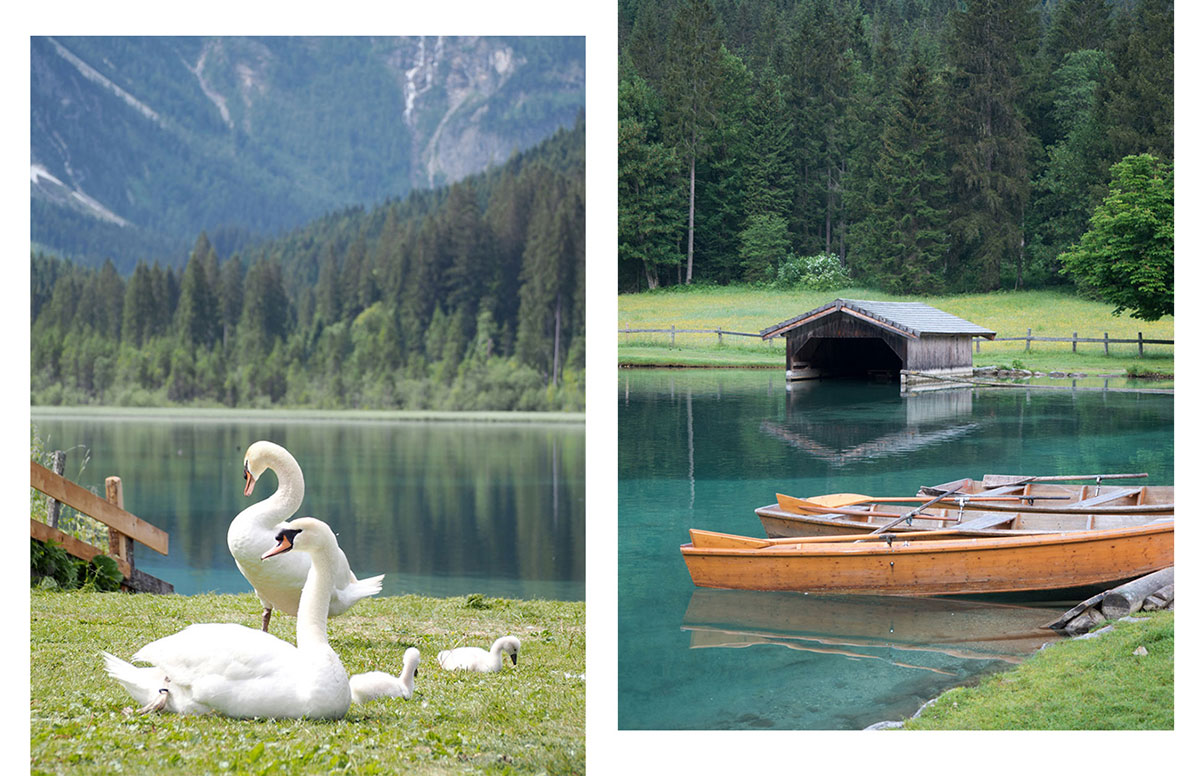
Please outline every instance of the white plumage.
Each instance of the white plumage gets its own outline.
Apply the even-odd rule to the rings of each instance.
[[[278,488],[270,497],[245,509],[232,521],[227,534],[228,547],[239,569],[254,588],[264,608],[262,630],[267,630],[272,611],[277,609],[291,615],[296,614],[302,589],[310,567],[309,558],[303,554],[290,554],[267,562],[261,555],[273,546],[278,524],[293,516],[304,498],[304,480],[302,472],[294,457],[280,445],[267,441],[257,441],[247,449],[244,461],[245,495],[250,496],[256,483],[267,468],[274,470],[278,478]],[[337,548],[333,569],[333,585],[330,592],[329,615],[333,617],[344,612],[360,599],[380,592],[384,574],[359,581],[354,574],[342,550]]]
[[[445,670],[468,670],[484,672],[498,672],[503,664],[502,654],[508,654],[511,658],[513,665],[517,665],[517,656],[520,645],[519,639],[514,636],[506,636],[496,639],[489,652],[477,647],[464,647],[441,651],[438,655],[438,663]]]
[[[312,557],[311,569],[298,606],[296,647],[265,632],[234,624],[198,624],[146,645],[133,656],[134,661],[151,663],[150,667],[137,667],[106,652],[102,653],[108,674],[119,682],[147,711],[162,710],[182,714],[203,714],[214,712],[233,717],[258,717],[336,719],[344,716],[351,702],[349,679],[336,653],[329,646],[326,629],[334,566],[340,552],[333,532],[322,521],[305,517],[280,526],[276,546],[267,552],[266,562],[285,559],[293,548]]]
[[[394,676],[382,671],[373,671],[351,676],[349,681],[353,704],[363,704],[384,697],[398,697],[408,700],[412,698],[419,661],[419,649],[411,647],[404,652],[401,675]]]

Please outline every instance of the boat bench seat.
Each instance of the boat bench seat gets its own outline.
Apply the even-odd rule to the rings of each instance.
[[[1120,490],[1105,494],[1098,495],[1089,499],[1077,502],[1068,506],[1073,510],[1089,507],[1136,495],[1141,492],[1142,488],[1131,488]]]
[[[1015,513],[1002,513],[996,513],[957,524],[947,524],[946,528],[956,530],[980,530],[990,528],[997,525],[1013,521],[1017,516]]]

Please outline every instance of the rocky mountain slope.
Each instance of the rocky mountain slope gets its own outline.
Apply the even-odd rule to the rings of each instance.
[[[207,230],[223,256],[255,238],[295,226],[336,208],[402,197],[411,190],[453,182],[501,161],[576,121],[584,106],[584,46],[582,38],[424,37],[388,38],[35,37],[31,41],[31,236],[35,247],[94,264],[109,256],[125,272],[140,258],[181,262],[199,230]]]

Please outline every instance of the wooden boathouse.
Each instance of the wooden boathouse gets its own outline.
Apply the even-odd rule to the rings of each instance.
[[[923,303],[837,299],[830,303],[765,329],[761,333],[763,340],[786,335],[786,376],[788,381],[833,377],[899,378],[902,392],[940,387],[953,387],[953,383],[940,382],[937,377],[970,377],[972,373],[972,338],[978,336],[993,340],[997,333]]]

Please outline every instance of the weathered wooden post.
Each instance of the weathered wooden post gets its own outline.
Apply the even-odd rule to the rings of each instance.
[[[722,331],[720,327],[716,330],[716,332],[718,336],[718,345],[721,346],[722,342]]]
[[[57,528],[62,504],[52,497],[47,496],[47,510],[48,524],[52,527]],[[57,450],[52,453],[51,458],[52,463],[51,470],[56,474],[63,476],[65,469],[65,451]]]
[[[1138,333],[1138,341],[1139,359],[1143,356],[1144,352],[1143,345],[1143,334],[1140,330]]]
[[[109,554],[115,558],[120,558],[129,564],[131,577],[134,564],[134,540],[109,526],[108,532],[109,538]],[[120,476],[111,476],[106,478],[105,482],[106,500],[118,508],[123,510],[123,490]]]
[[[981,343],[982,339],[981,337],[974,337],[975,345],[975,351],[977,355],[980,354]]]
[[[671,324],[671,346],[674,347],[675,345],[675,328],[676,330],[675,324]]]
[[[1025,351],[1028,352],[1030,351],[1030,346],[1032,338],[1032,332],[1031,328],[1027,328],[1027,332],[1026,345]]]
[[[1072,345],[1072,351],[1073,353],[1077,352],[1076,348],[1078,339],[1078,331],[1073,332]]]
[[[1106,358],[1109,354],[1108,332],[1104,332],[1104,349]]]

